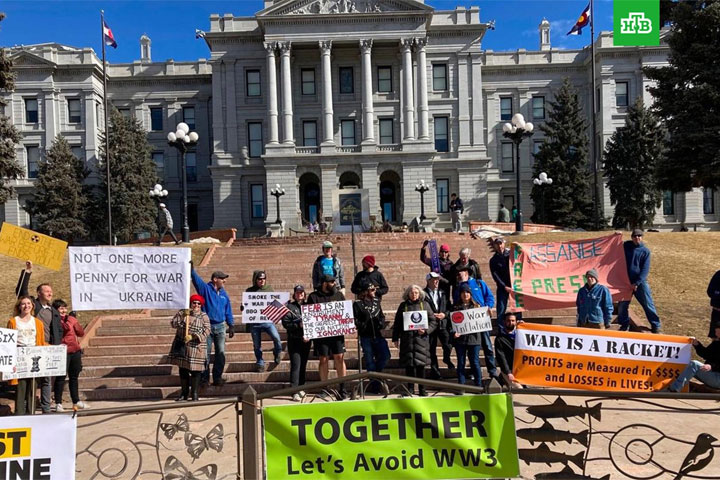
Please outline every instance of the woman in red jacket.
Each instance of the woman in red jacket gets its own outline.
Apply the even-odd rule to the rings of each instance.
[[[85,403],[80,401],[78,391],[78,381],[79,375],[82,369],[82,353],[79,340],[79,337],[83,337],[85,333],[75,317],[68,315],[68,308],[66,302],[59,299],[54,301],[52,306],[61,314],[61,324],[63,332],[62,343],[67,346],[67,360],[66,367],[69,380],[69,388],[70,394],[73,404],[73,410],[84,409],[90,407]],[[59,376],[55,378],[53,389],[55,401],[55,412],[63,412],[62,399],[65,381],[65,376]]]

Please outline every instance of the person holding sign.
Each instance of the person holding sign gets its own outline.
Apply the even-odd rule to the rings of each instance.
[[[441,244],[437,254],[437,258],[439,269],[437,272],[433,267],[433,261],[432,254],[428,256],[427,251],[429,247],[432,253],[433,247],[430,247],[430,240],[425,240],[421,248],[420,255],[420,261],[424,263],[434,271],[440,274],[440,287],[448,298],[450,297],[450,287],[454,281],[453,272],[453,262],[450,258],[450,248],[448,244]],[[436,246],[436,242],[433,239],[433,241]]]
[[[268,321],[266,322],[252,324],[250,331],[253,343],[254,352],[256,359],[256,370],[259,372],[265,372],[265,365],[262,350],[262,332],[268,333],[273,342],[274,365],[278,366],[281,362],[281,356],[283,351],[281,338],[277,329],[273,322]],[[259,270],[253,271],[253,285],[245,290],[247,292],[273,292],[274,290],[267,282],[267,276],[265,271]]]
[[[195,294],[190,297],[190,310],[180,310],[173,318],[170,323],[171,327],[176,329],[176,337],[169,355],[171,362],[179,367],[179,371],[181,383],[181,395],[175,401],[187,400],[198,401],[200,379],[206,364],[207,349],[206,344],[211,327],[208,315],[201,310],[205,303],[203,296]]]
[[[17,330],[17,347],[42,346],[46,345],[43,322],[33,316],[34,310],[34,298],[27,296],[20,296],[16,302],[14,308],[14,317],[8,321],[7,328]],[[31,387],[33,383],[31,377],[8,381],[12,385],[17,385],[15,411],[15,415],[22,415],[35,413],[28,411],[33,399],[35,393]]]
[[[720,389],[720,326],[716,326],[714,334],[715,338],[707,347],[703,346],[697,339],[693,338],[692,343],[698,355],[705,360],[706,364],[693,359],[690,363],[680,375],[667,389],[672,392],[680,392],[688,381],[693,378],[697,378],[704,384],[715,389]]]
[[[489,261],[489,266],[492,277],[496,284],[497,307],[496,311],[498,323],[501,323],[505,314],[510,296],[513,291],[510,274],[510,249],[506,248],[505,238],[497,237],[492,242],[492,247],[495,252]],[[522,313],[518,312],[517,318],[522,320]]]
[[[502,372],[512,384],[514,388],[521,387],[512,373],[513,367],[515,343],[516,329],[517,324],[522,322],[522,320],[518,320],[515,313],[509,312],[504,315],[502,328],[499,328],[495,340],[495,351],[497,358],[497,362]]]
[[[366,372],[382,372],[390,357],[390,353],[387,342],[382,332],[386,325],[386,318],[380,303],[380,299],[376,297],[378,289],[369,279],[365,279],[358,285],[359,295],[358,300],[353,303],[353,315],[365,362]],[[378,393],[381,388],[388,389],[385,385],[373,380],[367,389],[367,393]]]
[[[405,367],[407,376],[425,379],[425,367],[430,364],[430,336],[437,327],[437,321],[433,315],[428,315],[428,329],[404,330],[404,313],[422,311],[431,314],[432,309],[425,299],[425,293],[419,285],[409,285],[403,294],[403,302],[398,306],[394,321],[392,340],[395,347],[400,349],[399,353],[401,366]],[[419,396],[427,396],[425,386],[420,383],[419,388]],[[409,395],[414,394],[414,383],[408,383]]]
[[[611,293],[607,287],[599,283],[599,276],[597,270],[591,269],[586,272],[586,284],[578,291],[576,300],[577,312],[577,326],[580,327],[598,329],[609,329],[611,323],[613,308]]]
[[[306,384],[306,367],[310,351],[311,344],[309,340],[304,339],[304,334],[302,320],[302,307],[305,303],[306,297],[306,293],[303,285],[296,285],[293,290],[292,299],[287,302],[286,306],[289,311],[281,320],[283,326],[286,330],[287,334],[287,346],[290,359],[290,378],[292,387],[297,387]],[[304,390],[293,395],[292,399],[295,401],[301,401],[305,394]]]
[[[466,381],[465,373],[466,357],[469,357],[470,364],[476,386],[482,386],[482,375],[479,356],[481,348],[483,345],[483,335],[488,332],[478,332],[462,335],[454,332],[454,343],[457,359],[457,369],[458,383],[464,385]],[[473,298],[470,286],[466,283],[462,283],[459,287],[458,292],[458,302],[453,306],[453,311],[469,310],[481,307]]]

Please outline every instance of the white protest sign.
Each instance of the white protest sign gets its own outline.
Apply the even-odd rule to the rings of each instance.
[[[0,418],[0,435],[3,439],[3,447],[0,456],[0,471],[5,479],[5,472],[9,472],[12,479],[75,479],[76,436],[77,416],[57,414],[56,415],[40,415],[8,416]]]
[[[16,363],[17,351],[17,330],[12,329],[0,328],[0,372],[6,373],[10,373],[14,371]]]
[[[352,301],[347,300],[345,301],[334,301],[325,303],[305,305],[302,306],[302,317],[304,336],[305,339],[312,339],[354,334],[356,330],[353,316]]]
[[[242,323],[265,323],[271,321],[260,312],[265,309],[268,304],[276,300],[283,304],[287,303],[289,299],[289,293],[285,292],[275,292],[260,291],[256,292],[244,292],[242,304],[244,308],[242,315]]]
[[[69,253],[72,305],[75,310],[106,310],[129,309],[180,309],[188,307],[191,280],[190,267],[191,250],[187,248],[145,247],[69,247]]]
[[[452,312],[450,316],[452,327],[454,332],[460,335],[465,335],[473,333],[483,332],[492,330],[492,325],[489,308],[487,307],[482,307],[471,309]]]
[[[55,345],[51,346],[17,347],[17,360],[14,372],[2,374],[3,380],[28,378],[33,378],[57,376],[66,376],[66,370],[67,349],[66,345]]]
[[[403,322],[404,330],[407,331],[425,330],[428,329],[428,315],[427,311],[412,311],[410,312],[403,312]]]

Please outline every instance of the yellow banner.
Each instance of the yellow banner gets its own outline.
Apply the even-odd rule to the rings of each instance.
[[[41,265],[56,271],[60,270],[67,246],[67,242],[23,228],[7,223],[3,223],[0,232],[0,254],[32,262],[36,265]]]

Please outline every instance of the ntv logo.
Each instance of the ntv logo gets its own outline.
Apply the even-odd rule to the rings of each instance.
[[[652,32],[652,21],[648,18],[645,17],[644,13],[641,12],[637,13],[629,13],[627,18],[620,18],[621,27],[620,32],[622,34],[647,34]]]

